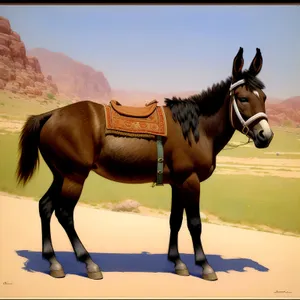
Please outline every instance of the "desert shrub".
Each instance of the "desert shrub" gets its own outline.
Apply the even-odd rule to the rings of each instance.
[[[51,93],[48,93],[47,95],[48,99],[53,100],[55,99],[55,95]]]

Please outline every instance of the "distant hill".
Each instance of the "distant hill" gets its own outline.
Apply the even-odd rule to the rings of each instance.
[[[280,103],[280,106],[283,107],[291,108],[297,110],[299,110],[300,108],[300,96],[294,96],[296,97],[292,97],[285,100]]]
[[[91,67],[76,61],[64,54],[50,51],[42,48],[36,48],[27,51],[29,55],[37,57],[40,63],[42,71],[47,74],[50,74],[57,85],[60,94],[64,94],[69,97],[81,100],[88,98],[91,100],[98,102],[107,102],[111,97],[111,88],[107,80],[102,72],[96,71]]]
[[[164,93],[160,93],[148,91],[126,90],[111,88],[103,73],[95,71],[92,67],[85,65],[72,59],[65,54],[52,52],[46,49],[37,48],[28,51],[29,54],[38,58],[43,72],[51,75],[59,90],[60,94],[64,94],[70,97],[76,98],[77,101],[88,99],[103,103],[107,103],[112,99],[118,100],[125,105],[139,106],[156,99],[163,106],[165,98],[175,96],[183,98],[201,92],[201,88],[197,91],[174,92]],[[269,97],[266,103],[266,108],[269,118],[270,123],[273,125],[300,127],[300,96],[296,96],[288,99],[281,99]]]
[[[268,103],[267,101],[266,107],[269,118],[271,124],[276,125],[285,126],[300,127],[300,96],[296,96],[287,99],[278,103]]]
[[[192,91],[172,93],[173,92],[165,93],[159,93],[143,91],[122,90],[118,89],[112,89],[112,98],[126,104],[127,105],[131,105],[135,106],[142,105],[155,99],[156,100],[162,105],[164,104],[164,99],[166,98],[175,96],[184,98],[189,96],[201,92],[199,91]]]

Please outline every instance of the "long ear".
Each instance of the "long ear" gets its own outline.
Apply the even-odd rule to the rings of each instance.
[[[244,48],[240,47],[238,52],[234,59],[233,64],[232,74],[234,79],[237,80],[242,70],[244,64],[243,53],[243,49]]]
[[[258,48],[256,48],[256,54],[251,64],[249,69],[249,73],[250,73],[254,76],[256,76],[261,71],[263,63],[263,60],[260,49]]]

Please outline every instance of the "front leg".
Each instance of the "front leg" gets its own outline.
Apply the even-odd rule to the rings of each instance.
[[[192,240],[194,249],[195,257],[195,264],[201,266],[203,270],[202,275],[203,279],[210,280],[210,281],[217,280],[217,276],[212,268],[209,264],[203,250],[201,239],[202,226],[200,216],[200,183],[197,175],[193,174],[184,182],[180,189],[180,195],[184,200],[184,204],[186,212],[187,220],[187,224]]]
[[[170,236],[168,254],[168,260],[174,263],[175,269],[175,273],[182,276],[188,276],[189,272],[186,266],[182,261],[178,249],[178,234],[182,224],[183,214],[184,210],[183,201],[179,196],[178,190],[176,186],[172,186],[172,201],[170,219],[169,224],[170,222]]]

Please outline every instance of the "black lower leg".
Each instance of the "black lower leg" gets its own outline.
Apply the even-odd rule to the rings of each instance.
[[[74,220],[73,216],[75,207],[82,191],[83,183],[72,182],[65,178],[64,182],[61,195],[57,206],[55,210],[56,217],[64,229],[68,236],[74,250],[77,260],[86,264],[87,269],[89,277],[96,279],[101,279],[102,275],[99,268],[97,264],[94,263],[90,256],[90,255],[83,245],[79,238],[74,226]]]
[[[218,279],[214,271],[208,263],[206,256],[203,250],[201,239],[202,226],[200,216],[200,184],[197,176],[194,174],[186,181],[182,187],[182,191],[185,202],[185,209],[187,217],[187,225],[192,239],[195,256],[195,263],[203,268],[203,279],[214,280]]]
[[[59,192],[61,187],[61,183],[58,179],[54,179],[54,180],[50,188],[40,200],[39,203],[39,212],[41,220],[42,238],[42,254],[43,258],[49,261],[50,265],[50,274],[55,277],[64,277],[65,275],[62,267],[56,258],[52,243],[50,225],[51,218],[54,210],[54,206],[55,198]]]
[[[195,261],[196,265],[198,265],[202,267],[203,271],[202,276],[203,274],[203,279],[212,280],[217,280],[217,277],[213,269],[209,264],[205,255],[204,252],[201,240],[201,236],[202,226],[200,218],[200,214],[198,217],[196,214],[189,214],[188,219],[188,228],[190,232],[192,238],[195,256]]]
[[[187,220],[188,228],[192,238],[193,245],[195,256],[195,263],[200,266],[203,267],[207,264],[207,259],[204,253],[201,240],[202,225],[201,223],[200,214],[198,217],[197,213],[193,212],[194,213],[187,213],[188,216]]]
[[[168,260],[175,264],[175,272],[179,275],[186,275],[184,276],[190,275],[186,266],[182,261],[178,249],[178,234],[182,224],[183,214],[184,208],[182,200],[179,196],[178,189],[174,186],[172,186],[172,202],[170,218],[170,234],[168,254]]]
[[[201,266],[203,270],[203,278],[209,280],[215,280],[217,279],[216,275],[214,271],[208,262],[205,254],[203,248],[201,240],[202,226],[199,210],[199,205],[194,203],[194,205],[190,205],[186,208],[188,228],[192,239],[195,256],[195,264]]]

